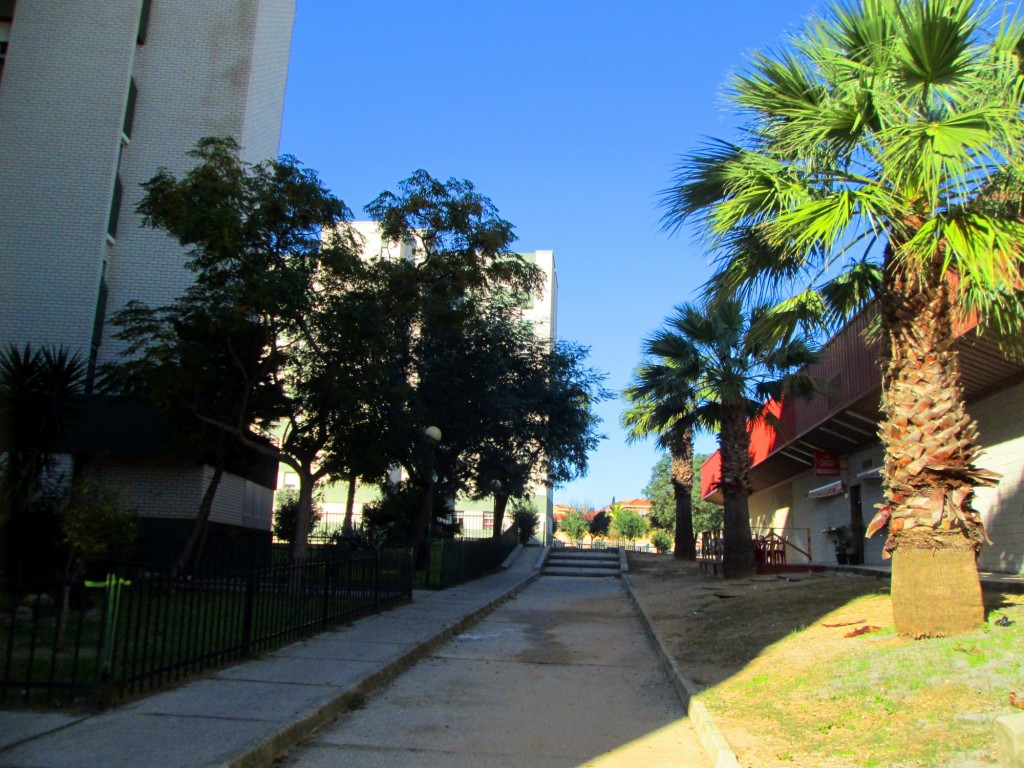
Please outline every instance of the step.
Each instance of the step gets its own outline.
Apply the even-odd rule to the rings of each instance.
[[[549,576],[580,577],[617,577],[620,575],[618,569],[581,567],[561,566],[551,566],[543,568],[542,575]]]
[[[548,565],[579,565],[583,567],[591,567],[598,568],[603,567],[614,568],[618,568],[618,558],[614,557],[604,558],[599,560],[595,558],[569,557],[560,557],[548,556]]]

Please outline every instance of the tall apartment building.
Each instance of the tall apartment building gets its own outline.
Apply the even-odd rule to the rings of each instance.
[[[0,317],[0,344],[63,345],[89,362],[89,368],[118,357],[106,320],[133,298],[158,306],[179,297],[190,280],[181,246],[161,232],[141,228],[135,209],[142,196],[141,184],[163,166],[178,176],[189,169],[188,151],[204,136],[231,136],[239,142],[247,161],[277,156],[295,0],[0,0]],[[208,468],[187,463],[175,466],[136,458],[99,463],[117,477],[125,501],[152,518],[186,518],[194,514]],[[213,519],[245,527],[267,527],[274,479],[234,476],[222,492]],[[174,492],[152,492],[173,486]]]

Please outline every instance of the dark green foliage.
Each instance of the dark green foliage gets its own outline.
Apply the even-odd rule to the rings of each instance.
[[[667,453],[662,455],[652,469],[650,480],[643,490],[644,497],[651,503],[651,521],[652,527],[672,532],[676,527],[675,512],[675,503],[671,479],[671,458]]]
[[[93,481],[79,479],[73,484],[66,494],[61,522],[63,541],[69,551],[70,576],[84,569],[89,574],[99,577],[105,574],[110,566],[127,561],[134,552],[140,529],[138,518],[134,510],[125,509],[120,505],[114,492]]]
[[[675,502],[671,479],[672,460],[668,454],[664,454],[652,469],[650,481],[644,489],[644,496],[652,503],[651,522],[653,528],[674,532],[675,528]],[[694,472],[694,480],[691,495],[692,522],[693,534],[696,538],[702,531],[721,529],[723,513],[721,506],[701,499],[701,492],[699,470],[708,457],[704,455],[695,455],[693,460]]]
[[[647,520],[636,512],[628,509],[617,509],[612,512],[611,530],[618,537],[631,542],[644,536],[650,527]]]
[[[579,546],[589,531],[589,524],[587,520],[579,510],[571,509],[559,523],[558,528],[568,536],[574,545]]]
[[[513,517],[518,533],[519,542],[524,545],[528,543],[533,537],[536,532],[539,522],[539,515],[534,505],[531,501],[520,499],[516,499],[513,503]]]
[[[606,511],[600,511],[593,515],[589,523],[589,531],[591,535],[596,538],[601,537],[607,538],[611,531],[612,515]]]
[[[299,509],[299,492],[290,488],[277,491],[272,530],[275,537],[279,540],[291,543],[296,527],[296,519]],[[309,517],[308,530],[312,530],[322,518],[322,507],[315,500],[309,511]]]
[[[10,577],[20,565],[44,573],[55,564],[59,538],[56,506],[53,502],[59,478],[54,476],[54,457],[77,412],[77,400],[85,383],[85,369],[80,359],[65,349],[33,349],[28,345],[22,348],[11,346],[0,352],[0,559],[0,577]]]
[[[659,553],[664,553],[669,551],[672,547],[674,542],[672,534],[668,531],[662,528],[658,528],[653,530],[650,538],[653,544]]]

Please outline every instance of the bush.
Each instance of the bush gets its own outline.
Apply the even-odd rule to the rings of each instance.
[[[66,499],[66,509],[61,521],[64,542],[69,549],[69,561],[72,573],[77,573],[80,569],[101,574],[110,566],[131,556],[134,552],[140,528],[138,519],[134,511],[123,509],[119,504],[115,493],[92,481],[82,480],[76,482],[68,492]]]
[[[539,516],[532,502],[517,499],[513,503],[513,519],[518,531],[518,539],[521,544],[526,545],[535,534],[539,523]]]
[[[273,528],[273,534],[279,541],[291,542],[294,536],[299,504],[299,492],[295,489],[284,489],[277,492]],[[312,532],[316,525],[322,519],[322,507],[314,498],[310,511],[309,531]]]
[[[654,530],[651,536],[651,541],[659,553],[664,553],[670,551],[674,543],[674,536],[670,531],[660,528]]]

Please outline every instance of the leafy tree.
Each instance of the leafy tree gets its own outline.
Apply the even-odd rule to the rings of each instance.
[[[589,533],[594,538],[608,538],[611,529],[612,517],[608,510],[603,510],[595,513],[590,517],[589,524]]]
[[[340,235],[321,240],[322,232],[335,232],[348,217],[347,207],[324,188],[315,174],[289,157],[249,165],[239,158],[239,146],[231,139],[205,138],[190,153],[197,166],[179,179],[163,168],[144,185],[146,193],[138,208],[146,226],[162,229],[189,249],[187,265],[195,280],[185,294],[169,306],[154,308],[134,304],[114,318],[127,345],[125,367],[111,375],[130,392],[155,391],[171,412],[185,406],[193,421],[188,428],[194,436],[215,442],[214,475],[198,512],[194,530],[178,562],[179,568],[191,558],[201,542],[216,489],[225,467],[228,442],[290,465],[300,477],[300,505],[309,510],[315,485],[329,470],[316,464],[327,443],[331,419],[353,401],[338,397],[346,371],[340,369],[331,380],[324,372],[338,360],[336,345],[325,345],[323,286],[358,277],[363,265],[351,239]],[[299,560],[305,553],[308,515],[298,514],[292,555]],[[285,423],[279,448],[266,439],[273,422]]]
[[[485,495],[495,487],[495,536],[498,532],[504,507],[509,496],[528,492],[532,482],[542,477],[554,487],[586,474],[588,454],[604,437],[596,431],[601,419],[593,412],[593,405],[608,395],[602,386],[603,374],[585,365],[588,349],[575,344],[559,341],[552,350],[543,339],[536,339],[531,328],[525,328],[528,337],[504,351],[501,364],[510,376],[506,382],[492,376],[491,383],[502,385],[486,399],[493,415],[485,424],[476,469],[477,494]]]
[[[85,369],[80,359],[63,348],[33,349],[28,344],[22,348],[11,346],[0,352],[0,558],[0,575],[10,577],[19,563],[37,559],[41,548],[45,550],[56,543],[45,529],[46,511],[47,475],[55,469],[55,454],[61,442],[67,435],[78,408],[77,398],[82,392],[85,381]]]
[[[720,486],[724,499],[724,532],[723,572],[727,578],[745,577],[756,572],[756,561],[751,536],[748,502],[751,489],[748,421],[772,418],[765,407],[770,397],[807,396],[816,391],[816,382],[802,369],[816,358],[805,342],[799,338],[783,343],[768,341],[751,332],[765,312],[759,308],[746,314],[737,300],[722,300],[706,308],[683,304],[668,322],[670,328],[653,338],[650,345],[653,354],[666,358],[693,361],[691,385],[694,397],[691,421],[701,428],[718,433],[722,464]]]
[[[589,531],[589,524],[587,520],[578,509],[571,509],[563,518],[559,523],[558,528],[569,537],[574,546],[580,546]]]
[[[993,20],[991,9],[972,1],[864,0],[836,4],[769,54],[755,54],[749,68],[732,79],[729,99],[747,117],[742,144],[715,143],[684,158],[674,187],[666,193],[666,223],[670,228],[695,219],[722,260],[709,288],[719,292],[762,290],[783,299],[771,320],[781,334],[791,319],[814,314],[838,321],[875,298],[882,340],[882,423],[879,430],[886,453],[883,481],[885,501],[868,532],[889,524],[886,552],[894,554],[893,600],[898,631],[926,635],[976,628],[984,619],[975,560],[984,538],[980,517],[972,506],[974,487],[994,484],[995,475],[977,467],[977,428],[966,411],[953,342],[958,321],[975,312],[981,327],[1019,350],[1024,324],[1021,285],[1024,245],[1020,190],[1024,171],[1021,81],[1023,25],[1017,20]]]
[[[413,424],[417,435],[429,424],[440,428],[445,438],[430,462],[426,451],[414,451],[404,459],[410,481],[426,494],[432,470],[438,475],[437,493],[440,498],[453,498],[458,492],[468,490],[489,419],[481,417],[491,406],[485,401],[491,385],[510,381],[508,373],[491,380],[497,366],[507,366],[511,358],[495,353],[517,338],[511,312],[515,296],[527,295],[541,287],[542,273],[510,248],[515,239],[512,225],[499,217],[496,207],[467,180],[440,182],[421,170],[399,184],[397,192],[384,192],[365,209],[379,224],[385,242],[413,244],[414,255],[408,267],[415,271],[416,302],[404,316],[411,381],[415,383],[405,421]],[[418,510],[410,521],[409,534],[414,539],[422,539],[430,521]],[[516,484],[509,480],[509,493],[516,493]]]
[[[670,455],[666,453],[661,456],[653,468],[649,483],[644,489],[644,496],[652,503],[651,522],[653,527],[657,530],[675,531],[675,500],[671,478],[672,460]],[[695,541],[701,531],[721,529],[723,523],[722,506],[701,499],[701,488],[695,477],[691,493],[692,525],[692,534]],[[701,467],[707,460],[709,456],[699,454],[694,456],[693,463],[695,468]]]
[[[612,531],[619,537],[631,543],[646,534],[649,529],[649,522],[635,511],[623,508],[620,504],[613,504],[610,510],[612,519],[611,526]]]
[[[651,518],[652,528],[674,532],[676,528],[674,491],[671,482],[671,456],[666,452],[661,455],[651,471],[651,475],[647,485],[643,488],[643,495],[651,504]]]

